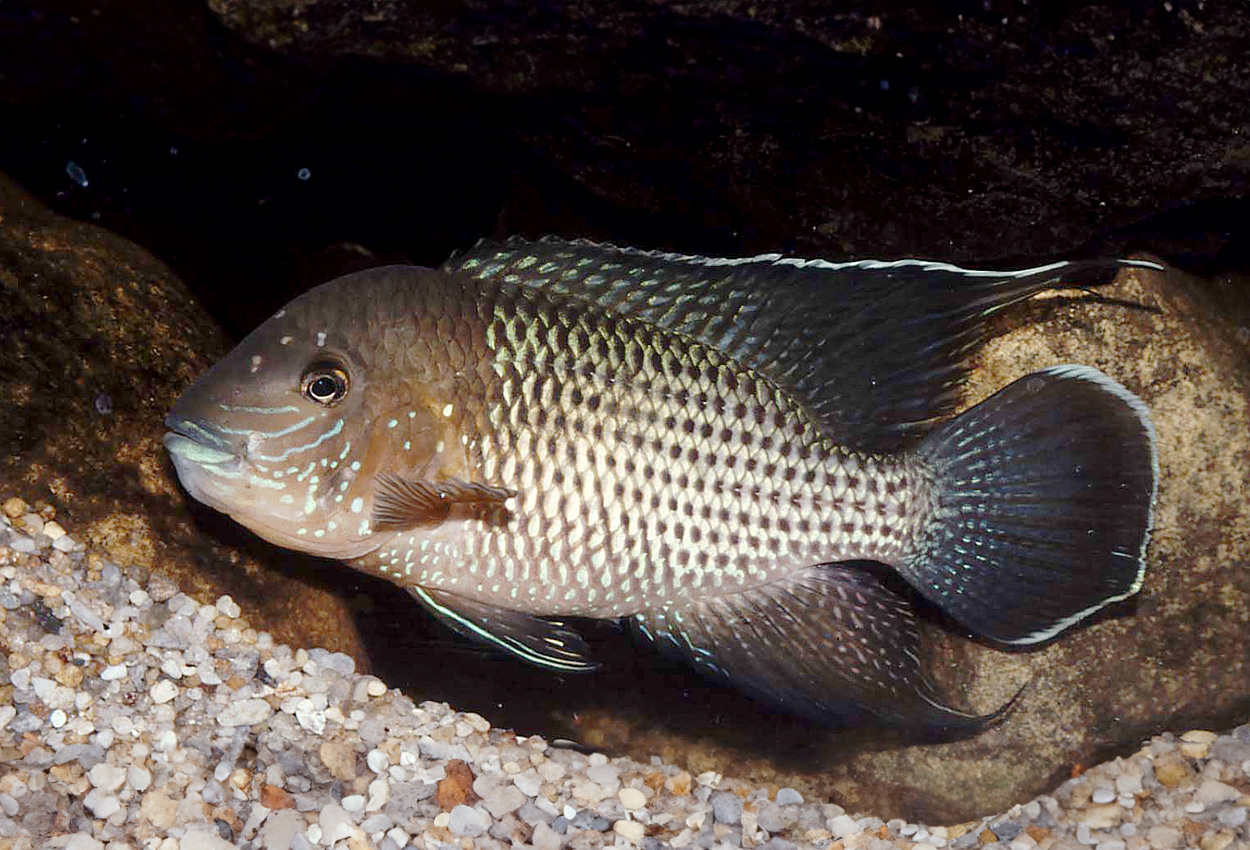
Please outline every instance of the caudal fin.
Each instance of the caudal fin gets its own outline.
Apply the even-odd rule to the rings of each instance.
[[[1153,428],[1144,404],[1123,386],[1094,368],[1067,365],[1046,369],[1023,378],[929,434],[916,450],[934,477],[936,509],[900,571],[925,596],[977,634],[1004,643],[1022,645],[1045,641],[1105,606],[1136,593],[1142,584],[1158,471]]]

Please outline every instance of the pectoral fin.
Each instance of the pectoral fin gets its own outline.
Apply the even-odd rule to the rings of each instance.
[[[437,481],[411,480],[392,474],[382,474],[379,478],[372,514],[372,526],[379,531],[402,530],[424,525],[431,525],[443,522],[457,505],[482,508],[501,507],[506,500],[516,494],[513,490],[453,479]]]
[[[583,639],[559,620],[540,618],[523,613],[482,603],[442,591],[410,586],[409,591],[451,628],[463,635],[492,644],[530,663],[559,672],[593,672],[599,666],[589,658],[589,651]]]
[[[638,631],[668,653],[683,658],[704,673],[791,712],[824,722],[851,719],[865,710],[890,722],[945,727],[978,728],[997,716],[968,714],[943,705],[921,672],[918,658],[919,636],[908,601],[884,587],[867,572],[840,564],[813,567],[797,578],[726,597],[713,597],[682,607],[636,615],[633,622]]]

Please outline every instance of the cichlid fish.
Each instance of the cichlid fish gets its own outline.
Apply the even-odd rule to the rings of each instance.
[[[593,670],[586,646],[564,618],[626,618],[640,635],[708,673],[787,710],[825,721],[864,709],[889,722],[974,726],[985,719],[945,706],[921,672],[912,604],[857,561],[879,561],[974,634],[1010,646],[1042,642],[1141,587],[1158,470],[1152,425],[1143,403],[1095,368],[1061,365],[1026,376],[952,420],[967,359],[991,313],[1069,280],[1114,269],[1116,262],[1057,263],[1020,271],[976,271],[916,260],[833,263],[768,255],[733,260],[680,256],[575,241],[481,243],[438,269],[390,266],[341,277],[303,294],[261,325],[183,395],[167,418],[165,443],[188,493],[280,546],[337,559],[401,585],[450,626],[554,671]]]

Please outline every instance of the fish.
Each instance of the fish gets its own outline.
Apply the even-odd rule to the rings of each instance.
[[[1040,645],[1142,588],[1159,472],[1154,427],[1142,400],[1094,367],[1068,364],[1041,369],[959,413],[970,354],[986,336],[988,318],[1041,292],[1090,283],[1122,267],[1163,268],[1147,260],[1060,261],[1017,271],[985,271],[914,259],[834,262],[769,254],[737,259],[708,258],[549,237],[482,242],[438,267],[383,266],[340,277],[302,294],[260,325],[180,396],[167,417],[164,442],[185,491],[278,546],[333,559],[401,586],[450,628],[557,674],[597,669],[575,619],[615,620],[640,640],[769,706],[823,723],[851,717],[904,726],[978,728],[993,718],[949,706],[921,665],[917,605],[929,603],[970,635],[1005,648]]]

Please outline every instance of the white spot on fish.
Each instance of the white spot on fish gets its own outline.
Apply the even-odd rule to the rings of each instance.
[[[403,445],[404,450],[410,450],[411,448],[411,441],[405,441]]]
[[[305,515],[310,515],[316,510],[316,501],[310,493],[305,502],[304,507],[304,511]]]
[[[280,340],[280,345],[287,345],[294,339],[290,336],[283,336]]]
[[[350,465],[351,470],[355,471],[359,471],[361,465],[359,461],[353,461]]]
[[[413,411],[409,411],[407,416],[411,419],[415,418],[417,412]]]
[[[316,334],[317,341],[317,345],[321,347],[325,345],[327,335],[325,331],[321,331]]]
[[[439,440],[436,444],[435,449],[436,453],[442,453],[445,447],[445,444],[443,440]]]
[[[360,496],[353,499],[350,508],[351,512],[358,514],[363,510],[363,500]]]
[[[297,531],[297,535],[306,535],[307,533],[307,528],[300,527]]]
[[[323,537],[325,534],[325,529],[316,529],[314,532],[314,537],[319,538]]]
[[[370,531],[370,527],[369,522],[366,518],[360,525],[357,531],[357,536],[362,536],[367,535]]]
[[[250,373],[255,374],[259,369],[263,359],[261,355],[252,355],[250,359],[251,364]]]
[[[454,409],[452,404],[448,403],[443,407],[442,411],[442,415],[449,418],[452,414]]]
[[[280,497],[279,501],[283,504],[293,504],[295,498],[289,494],[285,494]]]
[[[394,429],[398,424],[398,419],[391,419],[387,424],[388,429]]]

